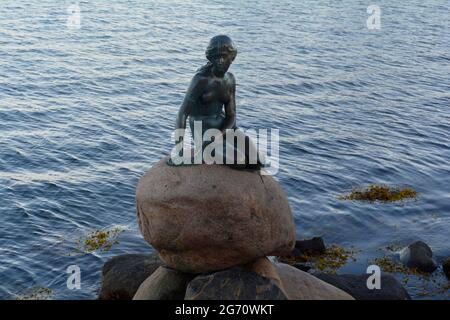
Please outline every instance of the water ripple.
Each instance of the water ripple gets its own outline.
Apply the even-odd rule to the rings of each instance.
[[[53,287],[57,299],[96,297],[102,263],[113,255],[129,252],[149,252],[150,248],[139,234],[134,209],[134,193],[139,177],[171,148],[170,135],[176,114],[191,76],[205,62],[204,51],[209,37],[219,33],[231,34],[240,51],[231,70],[237,78],[238,125],[244,128],[280,128],[280,171],[276,177],[285,189],[294,212],[298,238],[323,235],[328,243],[358,246],[362,251],[359,262],[349,268],[349,272],[365,272],[366,260],[377,254],[376,248],[391,243],[405,243],[420,238],[431,245],[439,257],[449,256],[450,203],[448,184],[450,173],[450,83],[449,78],[450,44],[447,8],[438,1],[382,2],[382,30],[373,33],[365,27],[366,4],[358,0],[353,5],[331,2],[281,0],[257,1],[154,1],[132,0],[81,2],[82,20],[81,30],[66,29],[66,6],[72,3],[29,0],[20,2],[2,1],[0,25],[0,167],[1,199],[0,298],[8,298],[34,286]],[[371,183],[413,186],[421,194],[417,201],[402,205],[376,205],[337,201],[336,197],[354,187]],[[70,257],[75,238],[92,229],[109,228],[118,225],[128,226],[111,252]],[[66,266],[78,263],[83,271],[83,289],[76,292],[66,289]]]

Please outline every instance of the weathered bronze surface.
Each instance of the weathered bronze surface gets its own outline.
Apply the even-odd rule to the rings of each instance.
[[[235,135],[245,139],[245,150],[240,150],[236,141],[233,145],[235,152],[239,152],[245,155],[245,165],[238,168],[251,169],[258,169],[262,166],[258,155],[257,163],[251,163],[249,154],[257,154],[256,148],[248,136],[245,135],[243,131],[239,130],[236,124],[236,104],[235,100],[236,82],[234,75],[228,71],[237,54],[237,50],[231,38],[225,35],[218,35],[211,39],[205,53],[208,60],[207,64],[198,69],[191,82],[177,116],[175,129],[186,129],[187,119],[195,142],[195,134],[204,134],[207,129],[219,129],[222,133],[224,143],[226,139],[227,130],[233,129]],[[195,133],[194,128],[194,121],[201,121],[202,127],[202,132]],[[201,146],[194,146],[203,150],[211,141],[203,142]],[[184,138],[182,135],[175,143],[182,143]],[[237,163],[225,163],[233,166]],[[168,164],[173,165],[170,159]]]

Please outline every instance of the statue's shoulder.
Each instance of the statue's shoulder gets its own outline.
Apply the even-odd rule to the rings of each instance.
[[[208,80],[208,78],[204,75],[198,72],[196,73],[195,73],[191,80],[190,87],[191,89],[195,90],[199,90],[207,84]]]
[[[227,80],[227,82],[229,82],[231,86],[235,87],[236,85],[236,81],[235,77],[231,72],[227,72],[226,74]]]
[[[233,73],[229,72],[226,73],[226,74],[229,79],[235,81],[235,77]]]
[[[208,76],[207,74],[202,71],[197,71],[192,78],[193,81],[203,81],[207,80]]]
[[[192,78],[191,82],[196,84],[200,84],[208,81],[208,77],[205,73],[201,71],[197,71]]]
[[[208,64],[205,65],[196,70],[196,72],[194,76],[195,79],[195,77],[202,78],[206,78],[210,76],[211,72],[211,66]]]

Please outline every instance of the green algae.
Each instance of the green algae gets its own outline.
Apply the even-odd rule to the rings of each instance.
[[[370,264],[378,265],[383,272],[392,273],[398,273],[402,274],[406,276],[408,275],[421,276],[426,276],[426,274],[414,268],[409,268],[405,266],[400,262],[396,261],[389,257],[384,256],[386,257],[373,258],[375,259],[370,260]],[[408,277],[404,277],[404,282],[407,282]]]
[[[341,200],[349,200],[364,201],[373,202],[377,201],[384,202],[394,202],[401,201],[409,199],[416,199],[418,195],[416,191],[411,188],[407,188],[391,187],[384,185],[378,185],[372,184],[367,187],[363,188],[356,188],[346,195],[339,196],[338,199]]]
[[[106,252],[110,250],[112,246],[119,243],[118,236],[125,230],[119,227],[115,227],[115,228],[103,230],[96,230],[92,231],[76,240],[77,248],[77,252],[90,253],[96,251],[101,251]]]
[[[426,296],[442,295],[450,297],[450,282],[446,280],[442,272],[438,270],[431,274],[423,272],[415,268],[409,268],[405,266],[399,261],[394,260],[388,256],[371,259],[368,264],[373,264],[379,266],[382,271],[387,273],[396,274],[400,276],[404,286],[413,281],[417,282],[416,288],[417,296],[428,297]]]
[[[396,244],[390,244],[386,246],[379,249],[380,250],[385,251],[390,253],[394,253],[398,252],[404,248],[405,246],[406,245]]]
[[[323,254],[317,254],[313,255],[309,254],[304,254],[297,256],[281,256],[277,257],[280,262],[286,263],[292,265],[299,263],[303,263],[309,266],[314,269],[327,273],[336,273],[338,269],[339,269],[348,263],[349,260],[356,261],[355,257],[359,250],[351,249],[346,249],[342,247],[335,245],[330,245]]]
[[[32,289],[29,293],[22,295],[18,295],[16,296],[16,300],[48,300],[53,294],[53,290],[49,288],[43,287],[39,287]]]

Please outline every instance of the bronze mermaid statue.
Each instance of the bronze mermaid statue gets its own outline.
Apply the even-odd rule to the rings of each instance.
[[[196,153],[204,151],[215,140],[209,141],[198,140],[195,136],[201,134],[202,138],[209,129],[220,130],[222,147],[213,150],[213,155],[216,150],[222,150],[223,163],[237,169],[244,169],[257,170],[264,166],[262,160],[250,138],[236,126],[236,104],[235,100],[236,82],[234,75],[228,71],[237,54],[237,50],[231,38],[225,35],[218,35],[211,39],[205,53],[208,61],[206,65],[198,69],[191,82],[177,116],[175,128],[177,132],[182,132],[175,139],[175,145],[183,145],[184,131],[188,119],[195,146]],[[232,156],[231,160],[227,156],[226,146],[230,147],[231,140]],[[168,165],[183,165],[184,163],[175,164],[172,158],[168,160]],[[182,147],[179,154],[181,159],[182,153]],[[244,140],[244,144],[236,143]],[[200,125],[200,131],[196,125]],[[197,141],[201,141],[201,145]]]

